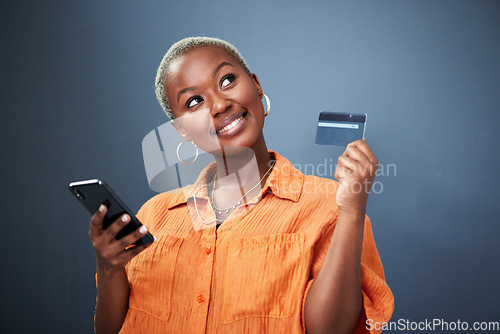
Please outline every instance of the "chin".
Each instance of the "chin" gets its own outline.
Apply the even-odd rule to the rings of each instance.
[[[240,155],[253,154],[254,152],[253,148],[244,146],[223,146],[223,152],[225,156],[236,156]],[[218,151],[219,155],[222,155],[222,151],[220,150]]]
[[[220,145],[225,148],[226,154],[233,152],[239,152],[237,148],[241,148],[242,151],[246,149],[253,149],[256,145],[260,137],[263,136],[262,129],[254,126],[250,126],[236,136],[232,138],[224,138],[224,140],[219,140]]]

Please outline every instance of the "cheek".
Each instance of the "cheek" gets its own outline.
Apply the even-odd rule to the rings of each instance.
[[[248,105],[253,105],[258,106],[260,103],[260,97],[259,97],[255,88],[251,83],[245,83],[247,84],[241,86],[241,88],[237,90],[236,95],[236,97],[241,104]]]
[[[187,113],[176,119],[182,127],[189,136],[194,140],[198,139],[197,138],[205,136],[209,134],[209,130],[213,125],[208,109],[206,110],[202,110],[195,112],[191,113]]]
[[[190,137],[194,140],[198,137],[202,136],[203,134],[207,132],[208,124],[204,123],[206,122],[200,122],[199,120],[195,122],[190,122],[187,124],[183,125],[184,130],[185,130]]]
[[[178,118],[177,120],[189,137],[190,140],[194,141],[199,148],[206,152],[210,152],[219,148],[219,144],[216,136],[212,133],[214,130],[214,125],[210,114],[207,108],[207,110],[198,111],[194,113],[188,113]]]

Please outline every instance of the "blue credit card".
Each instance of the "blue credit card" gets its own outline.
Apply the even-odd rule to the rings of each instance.
[[[321,145],[347,146],[351,142],[364,138],[365,134],[367,114],[358,114],[322,111],[319,115],[316,138],[315,143]]]

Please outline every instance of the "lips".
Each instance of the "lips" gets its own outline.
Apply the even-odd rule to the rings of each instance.
[[[237,112],[228,116],[219,123],[216,128],[215,131],[217,135],[222,135],[229,134],[233,130],[238,127],[239,123],[242,122],[247,115],[247,111],[243,111],[245,112]]]

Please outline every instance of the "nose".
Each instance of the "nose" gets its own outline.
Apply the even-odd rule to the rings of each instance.
[[[228,98],[221,94],[214,94],[213,99],[212,107],[211,110],[211,114],[213,118],[215,118],[220,114],[222,114],[229,110],[231,106],[231,102]]]

